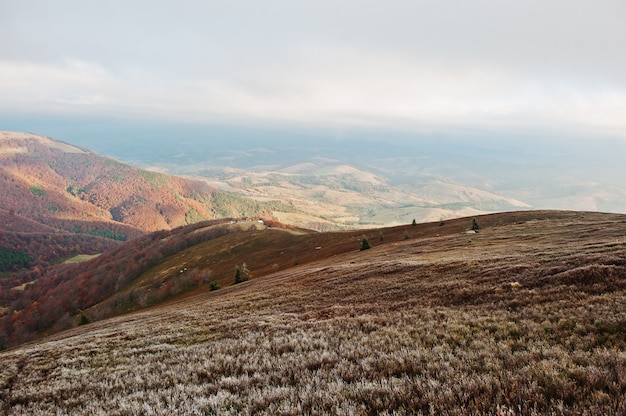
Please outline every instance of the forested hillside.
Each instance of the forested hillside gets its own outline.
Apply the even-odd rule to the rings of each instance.
[[[231,197],[202,182],[139,169],[75,146],[38,135],[26,133],[0,132],[0,234],[0,249],[14,249],[20,252],[19,262],[11,263],[12,256],[4,255],[5,265],[0,257],[0,271],[45,265],[78,254],[95,254],[122,241],[128,241],[152,231],[167,230],[201,221],[229,216],[237,217],[269,215],[276,201],[256,202],[240,196]],[[100,237],[111,241],[102,242]]]
[[[4,305],[4,313],[0,313],[0,337],[1,343],[10,345],[28,340],[39,334],[52,329],[61,329],[72,325],[74,318],[79,311],[90,307],[117,293],[144,271],[160,262],[165,257],[203,240],[212,238],[225,232],[222,228],[214,226],[221,222],[203,223],[180,230],[156,232],[133,240],[120,247],[116,247],[89,261],[76,264],[65,264],[57,265],[43,271],[37,267],[36,271],[21,274],[25,279],[4,279],[0,280],[4,285],[0,286],[0,305]],[[22,284],[21,289],[16,286]]]
[[[121,239],[137,236],[145,232],[167,229],[213,217],[212,195],[215,190],[203,183],[143,170],[132,167],[83,149],[37,135],[4,132],[0,138],[0,186],[4,191],[0,204],[0,208],[16,215],[22,216],[63,231],[97,234],[111,231],[111,236]],[[121,223],[132,227],[122,232],[107,224]],[[101,223],[102,227],[98,229],[90,229],[83,223]]]

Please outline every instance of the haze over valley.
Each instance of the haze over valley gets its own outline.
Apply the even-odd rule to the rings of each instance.
[[[590,143],[576,138],[541,139],[530,137],[519,137],[512,141],[490,136],[482,137],[412,137],[394,136],[382,141],[365,132],[331,140],[321,134],[310,137],[293,133],[293,141],[274,132],[278,138],[274,140],[262,130],[258,133],[263,139],[255,140],[255,131],[244,130],[235,140],[227,133],[211,133],[211,127],[196,132],[197,138],[138,149],[126,147],[123,140],[91,141],[93,145],[124,161],[153,170],[207,179],[211,185],[257,198],[272,197],[288,198],[306,211],[316,208],[306,201],[325,202],[329,220],[341,226],[393,225],[407,222],[414,218],[420,221],[430,221],[480,213],[521,209],[567,209],[626,213],[626,166],[621,161],[626,149],[624,142],[599,138]],[[325,195],[325,190],[342,192],[333,196]],[[214,137],[210,143],[201,137]]]

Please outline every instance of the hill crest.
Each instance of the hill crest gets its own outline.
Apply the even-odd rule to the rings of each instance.
[[[72,409],[79,413],[118,413],[136,408],[164,415],[174,409],[182,413],[267,414],[287,413],[398,414],[428,413],[515,414],[578,414],[590,410],[599,414],[620,414],[624,412],[626,325],[626,250],[626,215],[579,212],[517,212],[476,217],[480,230],[468,235],[472,218],[365,231],[373,247],[367,251],[357,249],[363,232],[308,233],[281,246],[272,237],[294,237],[293,233],[261,228],[260,222],[240,223],[242,230],[217,237],[233,243],[218,253],[203,247],[205,266],[218,270],[211,260],[223,259],[227,265],[247,259],[254,279],[218,290],[199,289],[195,296],[181,296],[142,311],[96,322],[0,353],[0,361],[7,370],[0,374],[1,399],[9,414],[53,412]],[[289,248],[311,258],[285,268],[272,271],[272,264]],[[161,265],[170,260],[183,264],[183,254],[211,241],[207,240],[163,259]],[[180,235],[197,236],[204,227],[180,230]],[[167,287],[160,280],[154,290]]]
[[[13,305],[22,305],[23,313],[11,320],[19,327],[29,328],[31,335],[42,330],[35,317],[45,309],[49,320],[46,329],[53,328],[59,329],[73,324],[76,311],[85,310],[95,318],[99,319],[144,308],[181,296],[188,296],[208,290],[208,286],[225,287],[232,286],[235,267],[245,263],[255,279],[270,276],[281,271],[295,270],[319,262],[327,266],[343,257],[364,259],[371,253],[386,253],[393,258],[394,251],[411,244],[437,247],[435,254],[443,259],[450,258],[442,249],[448,243],[457,257],[462,254],[464,249],[475,251],[475,240],[483,239],[487,229],[518,229],[518,224],[523,224],[537,234],[549,236],[548,232],[540,228],[542,223],[549,229],[564,227],[571,222],[591,226],[593,219],[606,224],[622,224],[623,216],[607,214],[531,211],[487,215],[477,217],[481,228],[478,235],[472,230],[473,222],[466,218],[443,222],[399,226],[380,229],[328,232],[319,233],[295,228],[270,220],[215,220],[150,234],[109,250],[99,257],[81,264],[59,266],[46,271],[29,290],[20,293]],[[359,251],[365,237],[374,251]],[[10,287],[5,289],[4,299],[8,299],[17,294]],[[65,311],[63,316],[55,315],[54,310]]]

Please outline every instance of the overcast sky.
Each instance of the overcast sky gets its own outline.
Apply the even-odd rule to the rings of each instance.
[[[314,127],[399,129],[405,132],[489,131],[504,135],[515,132],[567,135],[626,137],[626,0],[418,0],[374,1],[360,0],[270,1],[174,1],[0,0],[0,108],[4,121],[11,117],[105,117],[111,120],[132,120],[261,125],[294,125],[304,129]]]

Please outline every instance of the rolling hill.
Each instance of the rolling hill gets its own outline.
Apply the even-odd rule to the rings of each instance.
[[[101,252],[105,248],[115,246],[117,241],[129,240],[153,231],[170,229],[204,220],[232,216],[251,216],[269,212],[272,206],[282,205],[279,201],[260,203],[217,191],[206,183],[139,169],[99,155],[91,151],[43,136],[29,133],[0,132],[0,216],[1,222],[0,249],[18,249],[34,260],[29,264],[41,266],[78,254]],[[60,240],[68,240],[67,234],[73,234],[71,245]],[[24,244],[17,240],[27,240]]]
[[[129,258],[141,263],[141,247],[175,247],[114,291],[112,296],[85,310],[84,315],[94,319],[105,310],[143,308],[147,309],[80,326],[0,353],[0,403],[5,413],[128,414],[471,414],[623,414],[626,410],[626,292],[626,215],[579,212],[537,211],[496,214],[476,217],[480,230],[470,234],[471,218],[352,232],[315,233],[278,224],[211,222],[158,233],[136,240],[133,250],[125,250]],[[140,296],[161,290],[188,273],[200,279],[179,292],[142,306]],[[233,286],[234,267],[246,263],[252,274],[252,280]],[[117,255],[112,251],[95,260],[67,267],[108,267],[101,257]],[[358,250],[363,236],[369,239],[372,249]],[[209,291],[209,280],[223,288]]]
[[[249,149],[242,153],[233,152],[232,157],[221,159],[214,157],[203,163],[177,164],[171,162],[159,164],[169,171],[199,176],[216,188],[236,193],[259,202],[276,199],[288,201],[294,209],[286,210],[277,209],[273,213],[274,217],[283,222],[322,231],[341,229],[363,229],[404,224],[414,219],[420,222],[429,222],[502,211],[512,211],[531,208],[527,203],[491,191],[452,180],[441,175],[434,175],[404,160],[387,161],[383,159],[371,158],[364,161],[307,155],[301,151],[295,155],[290,152],[270,152],[265,149]],[[311,155],[318,154],[322,149],[316,149]],[[285,159],[274,160],[279,155]],[[235,168],[239,163],[245,168]]]

